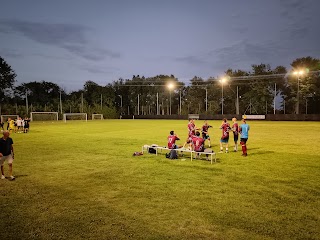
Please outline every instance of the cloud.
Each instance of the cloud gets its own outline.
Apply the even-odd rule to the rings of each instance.
[[[15,50],[11,49],[1,49],[0,52],[0,56],[11,58],[19,58],[23,57],[23,54],[22,54]]]
[[[175,58],[176,61],[186,63],[192,65],[200,65],[207,64],[207,62],[201,59],[199,58],[201,57],[195,56],[184,56],[186,57],[181,57]]]
[[[0,33],[8,34],[13,33],[20,34],[36,42],[44,44],[50,45],[64,49],[71,53],[86,59],[94,61],[99,61],[105,59],[106,57],[115,58],[121,57],[119,53],[106,49],[102,48],[98,48],[94,45],[87,39],[86,34],[92,30],[92,29],[82,25],[76,24],[62,24],[44,23],[24,21],[12,19],[0,19]]]
[[[112,67],[107,67],[93,66],[83,65],[78,67],[80,67],[80,69],[82,69],[90,73],[97,74],[109,74],[113,73],[119,69]]]
[[[284,51],[288,50],[279,48],[275,44],[271,42],[261,43],[252,43],[246,40],[244,40],[234,44],[230,46],[217,49],[212,51],[208,54],[214,61],[214,66],[221,68],[248,68],[251,64],[256,63],[261,63],[261,62],[265,63],[274,62],[278,53]]]

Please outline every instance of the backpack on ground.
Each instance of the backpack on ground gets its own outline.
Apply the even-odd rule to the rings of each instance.
[[[175,150],[171,150],[169,154],[169,157],[167,158],[172,159],[178,159],[177,151]]]

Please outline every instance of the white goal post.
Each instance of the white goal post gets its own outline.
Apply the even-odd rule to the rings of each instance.
[[[103,114],[92,114],[92,120],[103,120],[104,118],[103,119]]]
[[[31,112],[30,115],[30,120],[33,121],[57,121],[59,120],[58,113],[59,112]]]
[[[188,114],[188,119],[191,120],[189,119],[199,120],[199,114]]]
[[[63,114],[63,121],[66,122],[68,120],[83,120],[87,121],[87,113],[67,113]]]
[[[1,115],[1,122],[3,123],[7,122],[8,118],[11,118],[13,120],[17,119],[19,116],[20,115]]]

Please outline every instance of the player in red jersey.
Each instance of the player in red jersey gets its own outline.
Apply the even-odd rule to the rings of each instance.
[[[227,119],[224,118],[222,122],[222,126],[221,124],[220,129],[222,129],[222,136],[220,140],[220,152],[218,153],[223,153],[223,143],[225,146],[225,152],[228,153],[228,148],[229,134],[230,126],[228,122],[227,123]]]
[[[238,126],[237,120],[236,118],[232,118],[233,125],[232,125],[231,129],[233,132],[235,146],[234,147],[234,152],[237,152],[238,148],[239,131],[240,130],[239,128],[239,124]]]
[[[203,152],[204,150],[204,139],[200,137],[200,133],[198,130],[195,135],[195,137],[194,135],[192,139],[193,147],[194,151],[199,152]]]
[[[209,128],[213,128],[212,127],[210,124],[209,126],[207,120],[205,120],[204,125],[202,127],[202,138],[205,140],[203,141],[208,140],[209,142],[209,149],[211,146],[211,141],[210,137],[208,133]]]
[[[190,119],[189,123],[188,124],[188,137],[186,142],[183,147],[185,147],[189,142],[189,147],[191,147],[192,143],[192,139],[195,135],[195,130],[197,130],[197,128],[196,127],[193,119]]]
[[[178,140],[180,140],[180,138],[173,132],[175,131],[170,131],[170,135],[168,137],[168,148],[171,149],[175,149],[179,147],[174,143]]]

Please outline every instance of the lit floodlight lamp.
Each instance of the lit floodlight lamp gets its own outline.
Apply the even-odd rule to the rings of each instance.
[[[223,78],[219,80],[221,83],[221,84],[225,84],[227,82],[227,78]]]
[[[294,71],[293,74],[296,75],[300,75],[300,76],[304,74],[306,72],[304,70],[300,70],[298,71]]]
[[[167,86],[169,90],[172,90],[174,87],[174,83],[170,82],[170,84],[169,82]]]

